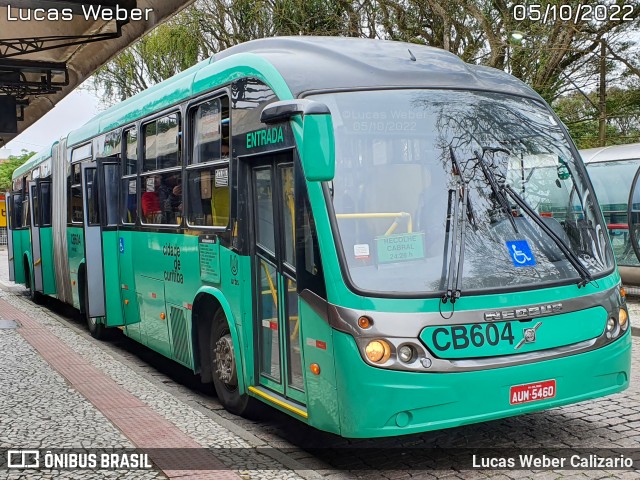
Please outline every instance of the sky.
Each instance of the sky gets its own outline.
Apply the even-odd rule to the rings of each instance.
[[[37,152],[46,148],[56,141],[65,136],[71,131],[83,125],[100,112],[99,105],[99,100],[94,94],[83,88],[77,88],[63,99],[50,111],[43,117],[2,148],[8,149],[12,155],[17,155],[24,149]]]

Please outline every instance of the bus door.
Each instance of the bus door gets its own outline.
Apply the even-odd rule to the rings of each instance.
[[[9,265],[9,277],[10,281],[15,281],[15,266],[14,262],[13,239],[13,227],[14,229],[13,221],[14,221],[12,204],[13,200],[13,194],[8,192],[7,192],[6,196],[6,200],[5,209],[7,221],[7,242]]]
[[[105,325],[109,327],[124,324],[120,296],[118,264],[118,233],[117,226],[118,212],[119,162],[117,157],[108,157],[85,163],[81,167],[83,194],[86,280],[88,289],[86,310],[91,318],[106,316]]]
[[[630,243],[637,260],[640,261],[640,185],[638,185],[640,178],[640,167],[636,173],[632,182],[629,196],[627,214],[629,234],[629,243]],[[634,284],[640,285],[640,276],[636,271],[633,280]],[[634,271],[639,269],[633,268]]]
[[[40,201],[38,189],[38,185],[36,181],[28,181],[30,209],[32,213],[30,227],[32,251],[33,275],[33,288],[35,292],[43,292],[42,256],[40,228],[41,223],[40,212]]]
[[[81,165],[81,174],[83,194],[83,220],[86,276],[84,288],[87,292],[78,292],[82,295],[86,295],[84,307],[89,318],[105,317],[104,279],[103,272],[101,226],[100,221],[98,176],[96,162],[86,162]]]
[[[263,386],[300,403],[305,403],[301,350],[299,333],[296,285],[294,227],[294,169],[292,152],[270,157],[250,167],[251,204],[253,221],[252,226],[254,313],[254,329],[257,344],[256,365],[258,382]]]

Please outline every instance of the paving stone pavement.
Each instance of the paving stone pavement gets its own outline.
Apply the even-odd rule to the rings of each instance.
[[[97,342],[82,330],[82,326],[28,301],[19,287],[9,285],[3,272],[7,257],[0,252],[0,281],[5,285],[0,297],[38,321],[69,347],[200,444],[216,449],[216,455],[244,478],[298,478],[336,480],[340,478],[440,478],[503,479],[538,478],[640,478],[639,472],[597,470],[593,471],[545,471],[533,470],[507,471],[467,470],[425,471],[401,467],[379,471],[365,470],[371,461],[363,450],[370,447],[377,454],[386,448],[391,452],[406,448],[465,448],[616,447],[640,448],[640,385],[638,381],[640,339],[634,337],[634,348],[631,387],[617,395],[538,413],[480,424],[392,439],[364,440],[349,440],[313,430],[283,414],[273,413],[257,421],[241,419],[225,412],[215,398],[199,390],[181,385],[177,378],[185,375],[182,369],[175,376],[164,371],[173,369],[154,359],[150,365],[122,347],[123,342]],[[42,360],[14,330],[0,330],[0,386],[0,447],[13,447],[24,438],[37,447],[59,446],[132,445],[116,428]],[[337,465],[329,452],[308,449],[319,446],[357,448],[348,462]],[[104,472],[85,478],[163,478],[160,472],[141,473],[142,472]],[[9,478],[79,478],[76,472],[25,472]],[[640,302],[632,302],[630,308],[632,324],[640,317]],[[256,469],[256,447],[273,447],[267,454],[261,456]],[[253,469],[242,469],[244,456]],[[20,421],[12,420],[6,411],[20,417]],[[4,352],[11,352],[7,363]],[[24,418],[28,425],[20,426]],[[144,352],[145,347],[134,346]]]

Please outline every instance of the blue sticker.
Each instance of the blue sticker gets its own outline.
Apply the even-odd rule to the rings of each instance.
[[[515,241],[507,241],[505,242],[514,265],[516,267],[535,266],[536,262],[534,256],[528,243],[526,240],[519,240]]]
[[[121,254],[123,254],[125,250],[124,239],[123,237],[119,237],[119,250]]]

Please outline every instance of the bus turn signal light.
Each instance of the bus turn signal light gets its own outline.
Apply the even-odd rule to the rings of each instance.
[[[621,308],[619,312],[619,318],[618,322],[620,326],[620,327],[624,332],[628,326],[628,316],[627,311],[623,308]]]
[[[365,351],[367,357],[371,362],[378,363],[384,363],[389,359],[391,354],[391,350],[389,345],[386,341],[382,340],[373,340],[366,346]]]
[[[371,319],[365,316],[362,316],[358,318],[358,326],[363,329],[367,329],[370,328],[373,323]]]
[[[310,365],[310,369],[313,374],[315,375],[319,375],[320,373],[320,368],[318,364],[316,363],[314,363]]]

